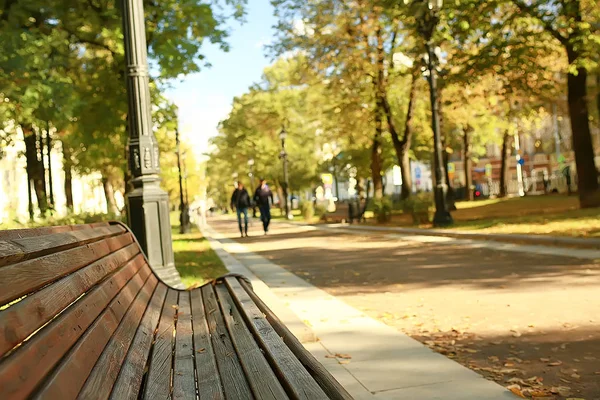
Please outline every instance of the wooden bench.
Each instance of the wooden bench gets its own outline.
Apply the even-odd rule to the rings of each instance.
[[[40,399],[229,399],[351,399],[350,395],[298,341],[254,293],[249,283],[241,276],[227,276],[193,290],[178,290],[168,286],[153,272],[132,233],[121,223],[101,223],[88,225],[0,231],[0,400],[33,398]]]
[[[350,220],[349,211],[349,203],[336,203],[336,207],[335,211],[325,213],[322,218],[324,222],[346,222]]]

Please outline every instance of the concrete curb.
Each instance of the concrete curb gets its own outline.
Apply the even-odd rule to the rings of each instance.
[[[230,272],[240,274],[248,278],[251,282],[255,292],[290,330],[298,339],[302,344],[316,342],[317,338],[314,332],[291,310],[282,301],[266,284],[253,273],[239,260],[224,249],[219,234],[208,225],[204,227],[198,226],[203,235],[209,242],[212,248],[216,253]]]

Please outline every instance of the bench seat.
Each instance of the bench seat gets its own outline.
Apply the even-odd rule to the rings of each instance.
[[[153,272],[132,233],[121,223],[101,223],[86,225],[5,231],[0,231],[0,399],[160,399],[351,399],[350,395],[298,341],[256,295],[246,278],[235,275],[226,276],[192,290],[181,290],[168,286]]]

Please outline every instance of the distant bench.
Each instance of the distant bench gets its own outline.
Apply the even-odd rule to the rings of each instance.
[[[98,224],[18,230],[0,231],[0,398],[6,400],[30,398],[55,399],[171,399],[351,399],[350,395],[298,341],[253,291],[250,284],[241,276],[226,276],[193,290],[178,290],[167,285],[153,272],[132,233],[121,223]]]
[[[355,221],[360,221],[362,218],[362,212],[359,200],[348,200],[350,201],[337,202],[335,203],[336,209],[332,212],[328,212],[323,215],[322,220],[325,222],[347,222],[352,223]]]

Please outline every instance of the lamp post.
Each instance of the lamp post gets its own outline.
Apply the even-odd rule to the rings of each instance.
[[[289,200],[288,199],[288,190],[289,186],[288,175],[288,162],[287,153],[285,149],[285,140],[287,136],[287,132],[285,131],[285,127],[282,127],[279,137],[281,141],[282,150],[279,157],[283,160],[283,167],[284,181],[282,189],[283,189],[283,194],[285,202],[285,211],[287,219],[294,219],[290,212]]]
[[[151,102],[144,21],[143,0],[122,0],[123,29],[127,82],[129,135],[128,148],[128,165],[131,172],[133,190],[126,196],[128,223],[148,258],[150,264],[160,277],[170,283],[181,284],[179,276],[175,268],[169,217],[168,194],[159,187],[160,180],[159,153],[158,143],[152,131]]]
[[[255,191],[254,182],[255,184],[254,178],[253,169],[255,162],[253,158],[250,158],[247,163],[249,168],[248,176],[250,177],[251,199],[254,195],[254,189]],[[254,201],[252,201],[252,212],[253,218],[256,218],[256,208],[254,204]]]
[[[452,224],[453,220],[449,211],[447,198],[448,188],[443,158],[438,104],[437,95],[437,62],[432,39],[434,33],[437,27],[439,20],[439,13],[442,6],[443,0],[418,0],[421,6],[425,8],[418,19],[418,25],[419,31],[425,41],[425,45],[427,53],[427,61],[428,79],[430,91],[430,98],[432,114],[432,127],[434,143],[434,169],[436,185],[434,194],[436,210],[434,216],[433,222],[434,226],[446,226]]]
[[[189,207],[188,184],[187,161],[186,163],[187,155],[185,149],[182,154],[183,176],[184,188],[184,192],[185,196],[184,196],[186,208],[189,210]],[[189,217],[188,219],[188,224],[189,222]]]
[[[186,227],[184,214],[185,206],[184,195],[183,191],[182,170],[181,166],[180,143],[179,137],[178,128],[175,129],[176,147],[177,165],[178,169],[179,191],[179,196],[180,202],[179,206],[180,214],[179,223],[180,221],[180,227],[179,231],[181,234],[186,233]]]

